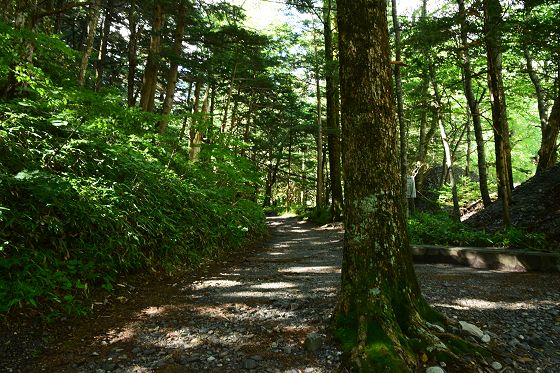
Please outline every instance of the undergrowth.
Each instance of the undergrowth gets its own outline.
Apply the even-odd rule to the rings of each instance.
[[[416,244],[453,245],[464,246],[487,247],[491,246],[496,247],[542,250],[546,245],[544,235],[536,233],[529,233],[518,228],[512,227],[506,230],[495,232],[489,232],[482,230],[475,230],[468,227],[450,216],[446,213],[415,213],[408,219],[408,227],[411,243]]]
[[[54,86],[48,78],[39,74],[41,67],[39,63],[28,70],[21,69],[18,79],[23,85],[26,97],[11,101],[0,101],[0,313],[6,314],[16,309],[34,309],[43,314],[78,314],[86,312],[81,301],[97,286],[110,291],[119,275],[148,268],[166,270],[193,265],[220,252],[234,250],[264,233],[266,228],[262,210],[254,201],[259,174],[248,160],[217,144],[204,146],[198,163],[189,162],[187,141],[179,141],[182,121],[191,119],[187,113],[172,119],[166,136],[154,134],[158,116],[126,107],[120,96],[109,91],[99,94],[70,85],[63,87]]]

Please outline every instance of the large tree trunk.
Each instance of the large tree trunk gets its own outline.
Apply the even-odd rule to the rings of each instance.
[[[332,9],[331,11],[332,0],[324,0],[324,15],[323,19],[324,25],[325,57],[326,74],[325,78],[326,82],[326,123],[328,131],[327,143],[328,147],[331,190],[332,199],[331,210],[331,216],[334,222],[340,220],[343,207],[343,197],[341,177],[341,144],[339,122],[339,109],[337,104],[338,98],[338,81],[335,68],[336,64],[334,60],[333,54]]]
[[[88,29],[85,48],[82,57],[80,65],[79,72],[78,82],[80,86],[84,86],[85,82],[85,75],[87,70],[89,58],[91,54],[93,49],[93,45],[97,27],[100,11],[100,6],[101,0],[96,0],[91,6],[89,12],[89,16]]]
[[[344,138],[345,224],[341,289],[335,317],[337,337],[341,340],[345,354],[345,360],[352,370],[364,372],[397,371],[402,372],[421,370],[420,360],[412,350],[408,338],[418,338],[428,345],[427,351],[437,350],[440,340],[428,330],[424,317],[429,309],[422,297],[415,275],[407,236],[400,170],[397,134],[393,99],[387,24],[386,2],[379,0],[338,0],[338,15],[341,89],[342,97],[342,129]]]
[[[171,113],[173,105],[178,75],[179,59],[181,55],[185,24],[186,8],[185,3],[181,2],[178,9],[175,33],[175,39],[173,47],[173,53],[170,60],[170,65],[167,76],[167,81],[164,101],[163,103],[162,114],[166,116]],[[158,130],[161,135],[164,134],[168,124],[168,118],[164,117],[158,124]]]
[[[498,196],[502,202],[503,209],[502,213],[504,226],[507,227],[511,225],[510,210],[511,197],[513,186],[511,164],[511,150],[509,138],[509,127],[507,118],[505,94],[503,85],[502,74],[501,31],[502,16],[502,9],[499,0],[484,0],[484,13],[488,76],[488,81],[491,97],[492,117],[494,137],[496,161],[496,171],[498,183]]]
[[[472,70],[470,60],[469,52],[467,47],[468,43],[468,34],[466,20],[466,13],[464,0],[458,0],[460,22],[461,34],[461,49],[464,90],[473,124],[477,148],[477,153],[479,180],[479,186],[483,203],[486,208],[492,203],[489,195],[488,186],[487,170],[483,135],[479,104],[474,94],[472,84]]]
[[[407,130],[404,115],[404,109],[401,72],[401,50],[400,23],[398,17],[397,4],[397,0],[392,0],[391,6],[392,10],[392,18],[394,31],[395,55],[396,65],[395,63],[393,69],[395,84],[395,91],[397,102],[397,115],[399,127],[400,153],[401,173],[402,191],[403,195],[406,195],[407,183]]]
[[[159,0],[154,3],[152,26],[150,47],[149,48],[144,75],[141,93],[140,106],[144,111],[151,112],[154,108],[154,102],[157,84],[157,77],[159,66],[159,59],[161,43],[161,31],[163,23],[163,10],[162,5]]]

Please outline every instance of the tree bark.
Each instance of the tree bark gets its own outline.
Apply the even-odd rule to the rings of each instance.
[[[96,0],[91,6],[89,13],[90,18],[88,24],[88,29],[85,48],[82,57],[80,65],[79,72],[78,82],[80,86],[84,86],[85,82],[85,76],[87,69],[90,55],[92,54],[94,40],[97,28],[98,18],[99,20],[100,8],[101,0]]]
[[[560,96],[557,88],[557,94],[547,122],[547,125],[542,132],[541,146],[539,150],[539,159],[537,167],[537,173],[542,172],[550,168],[556,164],[558,147],[557,141],[560,128]],[[558,84],[560,85],[560,75],[557,79]]]
[[[164,117],[158,124],[158,131],[162,136],[165,132],[168,124],[168,119],[166,116],[170,114],[173,106],[178,75],[179,59],[182,52],[182,44],[184,36],[186,9],[185,3],[182,1],[179,6],[176,22],[175,37],[173,48],[173,53],[170,60],[170,64],[167,76],[167,81],[164,101],[163,104],[162,113]]]
[[[317,148],[317,173],[316,196],[316,209],[319,210],[322,208],[324,202],[323,185],[323,162],[322,123],[321,93],[320,86],[320,80],[319,75],[320,73],[318,57],[317,48],[315,43],[315,53],[316,61],[315,72],[316,94],[316,104],[317,126],[316,142]]]
[[[511,223],[510,211],[511,195],[513,187],[511,164],[511,150],[509,138],[509,127],[507,117],[507,109],[502,77],[501,29],[502,18],[501,20],[502,9],[499,0],[484,0],[484,20],[486,39],[487,65],[488,71],[488,84],[491,96],[492,117],[494,138],[496,159],[496,171],[498,183],[498,197],[501,199],[503,208],[502,213],[504,227],[509,227]]]
[[[151,112],[154,108],[154,102],[157,84],[157,75],[159,67],[159,63],[161,42],[161,31],[163,23],[163,8],[160,1],[156,0],[153,11],[152,29],[151,34],[151,39],[144,75],[140,101],[140,106],[144,111]]]
[[[407,130],[404,115],[404,110],[401,71],[401,65],[397,63],[393,65],[393,71],[395,83],[395,91],[397,102],[397,116],[399,128],[400,154],[402,191],[403,195],[406,195],[407,185]],[[401,60],[401,48],[400,23],[398,17],[397,0],[392,0],[392,17],[394,32],[394,40],[395,60],[400,63]]]
[[[444,150],[444,160],[445,168],[443,174],[444,176],[448,172],[452,190],[453,210],[453,216],[458,220],[460,217],[457,189],[455,178],[453,161],[447,136],[445,129],[443,117],[443,104],[436,78],[435,68],[432,61],[429,59],[428,64],[429,72],[435,99],[437,121],[440,132],[441,139]],[[443,176],[442,183],[447,179]]]
[[[127,86],[127,102],[129,107],[135,106],[136,102],[135,89],[135,84],[137,64],[137,26],[138,18],[136,10],[136,0],[130,0],[128,16],[129,39],[128,48],[128,63]]]
[[[343,143],[344,157],[343,164],[345,187],[345,234],[344,238],[341,288],[335,316],[336,334],[343,346],[345,363],[354,371],[367,372],[397,371],[401,372],[416,371],[421,363],[407,342],[408,338],[418,338],[437,350],[438,338],[427,330],[424,318],[429,309],[422,297],[414,272],[407,235],[400,173],[398,144],[392,88],[386,2],[379,0],[338,0],[338,12]]]
[[[330,175],[332,202],[331,207],[331,217],[333,221],[339,221],[341,217],[343,208],[343,195],[341,177],[341,144],[339,122],[339,109],[337,104],[338,98],[338,81],[335,66],[336,65],[333,54],[332,10],[332,0],[324,0],[324,11],[323,15],[324,31],[325,52],[326,82],[326,123],[328,131],[327,141],[329,158],[328,156]]]
[[[204,133],[203,129],[201,127],[206,125],[208,110],[209,95],[210,91],[210,86],[208,86],[205,92],[203,99],[200,117],[193,120],[193,124],[195,124],[194,132],[194,136],[191,141],[189,155],[189,159],[194,162],[198,161],[202,143],[203,143]]]
[[[96,63],[96,83],[95,88],[98,92],[102,85],[103,81],[104,66],[107,55],[108,42],[113,15],[114,0],[108,0],[105,11],[105,16],[103,22],[103,27],[101,41],[99,50],[98,59]]]
[[[477,148],[477,157],[479,180],[479,188],[484,206],[488,207],[492,202],[489,195],[488,186],[487,170],[482,126],[480,113],[479,104],[474,94],[472,84],[472,76],[473,74],[471,66],[469,52],[467,48],[468,42],[468,34],[466,20],[466,13],[464,0],[458,0],[460,22],[461,46],[460,54],[462,58],[463,86],[465,95],[469,109],[473,124]]]

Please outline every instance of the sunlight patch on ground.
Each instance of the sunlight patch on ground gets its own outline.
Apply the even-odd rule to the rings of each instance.
[[[334,266],[307,266],[303,267],[300,266],[296,267],[290,267],[279,269],[279,273],[341,273],[340,267]]]
[[[301,299],[304,297],[301,295],[295,295],[293,290],[289,291],[244,291],[228,293],[224,293],[223,296],[228,297],[233,297],[235,298],[242,297],[250,299],[251,298],[261,298],[292,299]]]
[[[291,229],[290,232],[299,233],[306,233],[311,231],[308,229]]]
[[[196,290],[200,290],[213,287],[224,288],[232,287],[242,285],[242,282],[230,280],[205,280],[207,281],[198,282],[194,284],[193,285],[193,289]]]
[[[165,311],[165,307],[148,307],[141,312],[144,314],[150,316],[154,316],[160,314],[161,314]]]
[[[454,304],[449,304],[437,303],[433,305],[439,307],[450,308],[460,310],[476,309],[487,310],[492,309],[515,310],[519,310],[523,309],[527,310],[539,308],[535,305],[533,305],[526,302],[495,302],[472,298],[462,298],[454,301]]]
[[[251,286],[252,288],[261,289],[279,289],[292,288],[297,287],[297,285],[293,283],[287,282],[269,282],[265,283]]]

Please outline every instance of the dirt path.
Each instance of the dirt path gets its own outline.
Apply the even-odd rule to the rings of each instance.
[[[337,370],[340,353],[327,335],[326,329],[335,302],[340,273],[342,230],[331,227],[318,227],[293,219],[269,218],[271,236],[267,243],[250,252],[236,255],[213,265],[195,275],[153,282],[132,281],[120,284],[116,293],[111,295],[105,305],[95,304],[97,310],[92,318],[76,322],[69,320],[48,331],[26,335],[29,340],[39,340],[47,348],[38,359],[29,359],[32,349],[19,358],[0,355],[0,370],[12,371],[67,372],[332,372]],[[417,265],[416,269],[424,294],[432,305],[449,316],[476,324],[492,337],[491,343],[499,353],[480,368],[480,372],[560,372],[560,276],[556,274],[526,274],[483,271],[445,265]],[[317,340],[306,346],[304,342],[311,332]],[[500,363],[501,369],[492,368],[491,363]]]
[[[173,283],[146,286],[144,289],[133,289],[129,306],[124,305],[100,314],[97,319],[72,331],[66,340],[53,347],[39,363],[39,370],[47,371],[90,372],[102,371],[121,372],[234,372],[246,370],[263,371],[286,371],[329,372],[334,370],[339,356],[332,344],[324,337],[339,281],[342,232],[332,229],[318,228],[297,219],[269,218],[271,237],[264,246],[245,258],[234,258],[209,269],[199,279],[178,279]],[[307,352],[303,346],[304,340],[310,332],[318,332],[323,345],[318,353]]]

